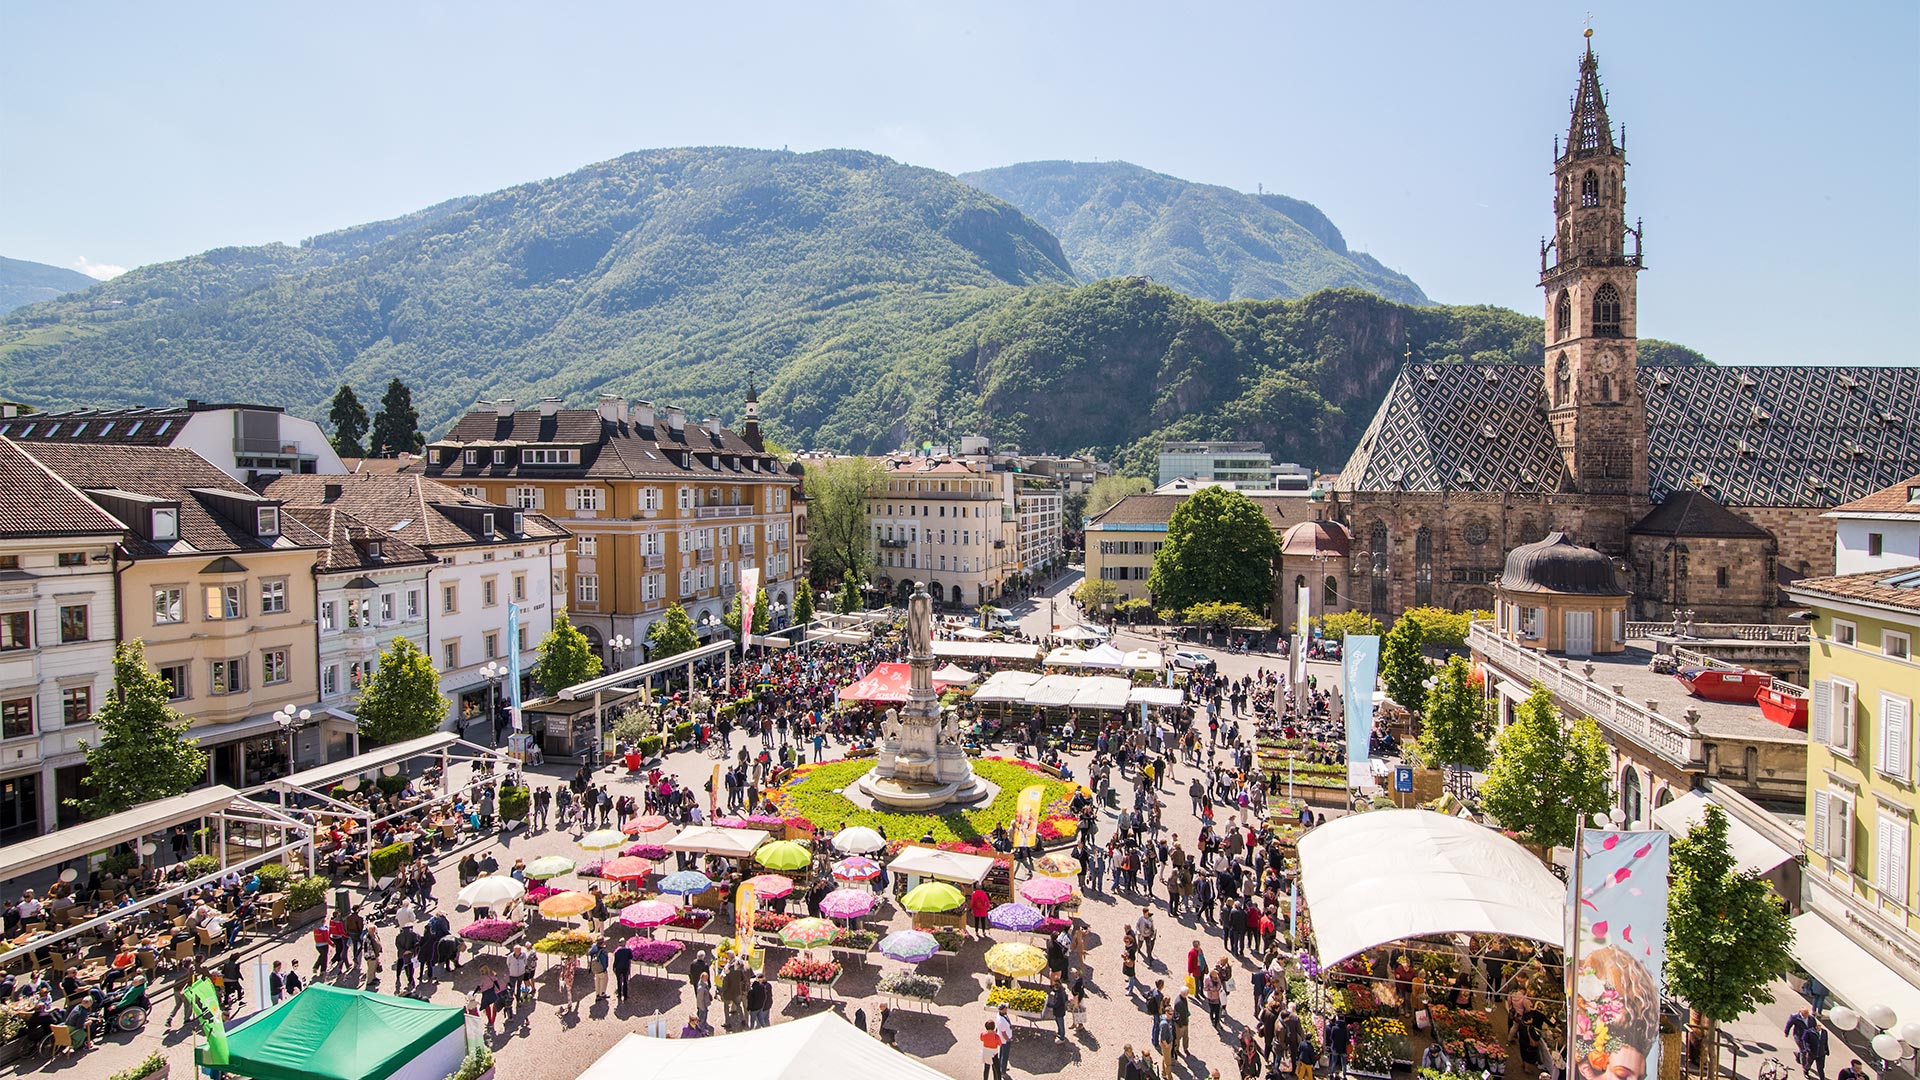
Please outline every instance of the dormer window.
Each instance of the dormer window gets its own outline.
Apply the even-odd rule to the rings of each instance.
[[[503,449],[495,449],[493,452],[493,465],[500,466],[507,464],[507,451]]]
[[[478,464],[478,450],[469,449],[464,451],[463,459],[465,464],[470,466]]]
[[[383,542],[376,540],[371,540],[366,545],[367,556],[369,560],[381,560],[383,557]]]
[[[256,511],[256,535],[263,537],[271,537],[280,535],[279,507],[258,507]]]
[[[490,537],[494,535],[495,530],[494,525],[494,515],[491,513],[483,513],[482,518],[481,531],[483,535]]]
[[[178,509],[174,507],[164,507],[151,509],[150,526],[151,538],[155,541],[171,541],[178,538]]]
[[[525,517],[524,513],[514,513],[512,521],[512,530],[515,535],[523,535],[525,531],[524,525]]]

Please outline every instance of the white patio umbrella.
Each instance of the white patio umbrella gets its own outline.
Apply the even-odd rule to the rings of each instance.
[[[845,854],[864,854],[883,850],[887,845],[886,839],[874,829],[864,826],[854,826],[838,832],[832,840],[832,847]]]
[[[511,876],[494,874],[481,876],[460,890],[457,897],[459,902],[470,906],[493,907],[517,900],[524,896],[526,889],[524,884]]]

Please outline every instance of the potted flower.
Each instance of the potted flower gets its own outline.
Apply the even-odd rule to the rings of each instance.
[[[297,927],[318,918],[325,911],[328,883],[325,878],[310,875],[287,884],[286,895],[289,927]]]
[[[493,1056],[487,1047],[480,1045],[470,1051],[457,1071],[449,1076],[446,1080],[492,1080],[495,1075]]]
[[[678,957],[685,949],[684,943],[674,940],[634,939],[628,943],[635,963],[650,966],[665,966]]]
[[[1039,989],[1005,986],[995,986],[988,991],[987,1006],[992,1009],[1004,1004],[1013,1012],[1029,1017],[1038,1018],[1046,1009],[1046,994]]]
[[[488,944],[503,944],[518,936],[524,928],[525,924],[518,921],[499,918],[478,919],[458,931],[459,936],[473,942]]]
[[[155,1051],[138,1063],[112,1075],[107,1080],[165,1080],[169,1075],[169,1066],[160,1052]]]
[[[812,959],[809,953],[802,953],[787,960],[778,971],[778,979],[801,984],[825,986],[835,982],[841,973],[841,966],[837,961]]]
[[[897,971],[882,977],[875,986],[880,993],[898,997],[931,1002],[936,998],[943,986],[942,979],[909,971]]]

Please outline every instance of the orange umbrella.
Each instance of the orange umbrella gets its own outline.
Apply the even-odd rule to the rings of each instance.
[[[671,824],[665,817],[655,814],[640,816],[622,827],[622,832],[631,835],[654,832],[666,828]]]

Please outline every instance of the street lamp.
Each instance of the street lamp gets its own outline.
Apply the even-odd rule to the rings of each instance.
[[[294,733],[310,719],[312,715],[309,709],[286,705],[273,712],[273,719],[287,738],[287,772],[292,773],[295,756],[294,743]]]
[[[506,674],[508,669],[497,661],[489,661],[478,671],[489,683],[489,704],[488,721],[490,746],[497,747],[498,716],[498,680]]]

